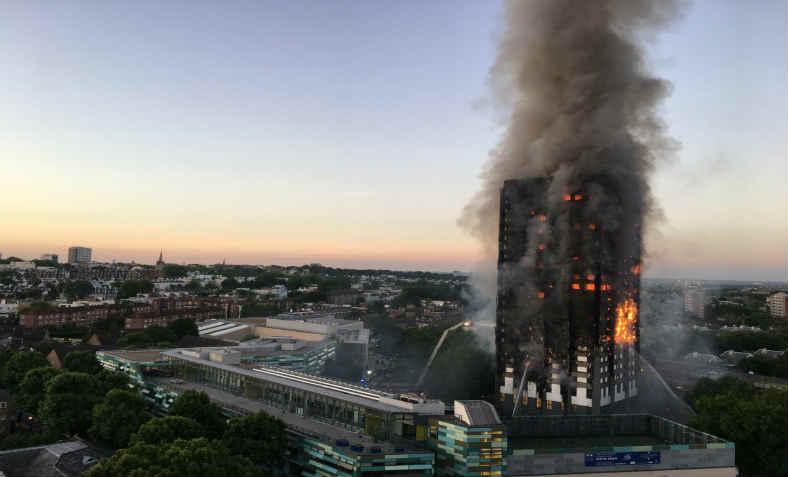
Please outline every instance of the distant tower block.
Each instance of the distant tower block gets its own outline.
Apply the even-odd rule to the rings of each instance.
[[[567,191],[560,206],[547,207],[549,180],[542,178],[506,181],[501,191],[500,207],[497,308],[496,315],[496,388],[499,394],[496,404],[500,415],[570,413],[598,414],[636,395],[639,345],[639,327],[638,322],[641,240],[639,223],[623,223],[614,233],[589,218],[588,199],[583,191]]]

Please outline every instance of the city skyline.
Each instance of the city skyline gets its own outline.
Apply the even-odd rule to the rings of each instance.
[[[274,7],[243,3],[234,10],[206,4],[182,18],[176,5],[138,4],[133,9],[111,2],[87,12],[68,2],[44,10],[33,2],[13,4],[0,23],[0,56],[6,58],[7,74],[0,83],[9,93],[7,106],[0,114],[4,226],[0,247],[3,256],[37,257],[43,253],[63,253],[74,244],[93,248],[96,260],[153,263],[162,247],[170,263],[320,264],[358,268],[471,270],[486,257],[483,249],[455,220],[479,186],[478,176],[502,132],[485,82],[494,59],[502,6],[497,2],[386,6],[341,2],[329,6],[300,2]],[[731,2],[696,2],[670,31],[649,40],[649,67],[674,87],[661,110],[670,135],[682,144],[674,159],[663,162],[651,182],[665,218],[646,234],[645,276],[709,279],[786,280],[786,242],[786,38],[784,2],[761,2],[747,7]]]

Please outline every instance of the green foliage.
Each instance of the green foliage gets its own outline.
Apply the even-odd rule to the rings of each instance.
[[[264,412],[260,411],[252,415],[231,419],[228,424],[222,440],[231,453],[248,456],[255,464],[263,466],[270,470],[277,468],[282,462],[282,457],[285,453],[287,444],[286,425],[282,420],[271,416]]]
[[[170,415],[162,418],[153,419],[142,425],[135,434],[131,436],[131,444],[149,444],[158,445],[172,442],[178,439],[192,439],[200,437],[203,431],[201,426],[194,420],[186,417]]]
[[[93,375],[102,370],[102,366],[95,357],[95,353],[91,351],[72,351],[67,353],[64,359],[63,366],[64,370],[72,372],[84,373]]]
[[[256,289],[269,287],[285,282],[278,274],[271,272],[262,272],[256,276],[254,280],[250,283],[250,287]]]
[[[449,401],[453,399],[492,399],[494,388],[495,367],[493,354],[486,350],[475,334],[462,328],[453,331],[448,335],[431,366],[424,384],[426,393],[437,398]]]
[[[183,266],[175,264],[167,264],[164,268],[164,273],[167,278],[178,278],[186,276],[188,271],[188,267]]]
[[[123,299],[133,297],[140,293],[149,293],[153,291],[153,283],[147,280],[126,280],[120,285],[117,296],[118,299]]]
[[[48,328],[51,337],[64,338],[84,338],[88,333],[88,329],[80,327],[72,323],[68,323],[60,326],[51,326]]]
[[[67,372],[59,375],[50,380],[46,389],[46,396],[41,405],[41,419],[50,430],[60,433],[73,434],[83,434],[90,427],[93,406],[101,401],[102,393],[101,386],[97,379],[87,374]]]
[[[110,315],[105,319],[94,322],[90,329],[90,334],[96,333],[99,334],[115,334],[120,332],[124,329],[125,323],[125,318],[122,314]]]
[[[99,384],[101,391],[101,395],[105,395],[110,391],[114,389],[125,390],[131,389],[131,382],[129,377],[119,372],[105,369],[103,369],[95,375],[95,377]]]
[[[233,277],[229,277],[222,281],[221,286],[222,290],[233,290],[239,287],[240,283],[234,278]]]
[[[445,284],[433,284],[421,279],[420,281],[405,286],[402,290],[400,296],[395,299],[393,303],[396,306],[415,305],[419,305],[422,299],[456,301],[460,301],[461,295],[461,291],[460,287],[452,286]]]
[[[281,312],[277,305],[273,304],[250,303],[248,304],[244,304],[241,311],[241,317],[260,317],[273,316]]]
[[[786,435],[785,430],[788,426],[788,411],[786,407],[787,392],[770,389],[759,389],[749,396],[738,395],[732,392],[717,394],[701,394],[696,401],[697,415],[692,418],[691,426],[708,433],[733,441],[736,445],[736,463],[744,473],[774,475],[785,475],[788,471],[788,459],[786,455]]]
[[[64,284],[62,292],[69,301],[71,301],[85,298],[94,292],[94,288],[90,282],[85,280],[75,280],[73,281],[69,281]]]
[[[220,438],[223,434],[226,422],[225,418],[220,407],[211,401],[206,393],[193,390],[187,390],[175,400],[169,410],[169,414],[175,416],[182,416],[192,419],[202,426],[205,435],[211,438]]]
[[[149,326],[143,330],[127,334],[118,339],[117,345],[122,346],[145,347],[155,345],[158,343],[173,343],[177,340],[177,336],[171,329],[159,326]]]
[[[686,393],[684,398],[691,407],[696,408],[698,399],[703,396],[723,394],[729,394],[746,399],[752,397],[756,392],[758,388],[747,382],[730,375],[727,375],[717,380],[706,378],[702,378],[698,380],[692,390]]]
[[[50,310],[57,308],[52,304],[45,301],[36,301],[29,304],[20,307],[19,311],[20,313],[29,312],[38,312]]]
[[[326,295],[333,291],[346,289],[350,288],[351,283],[347,277],[343,276],[334,276],[332,277],[326,278],[320,281],[318,285],[318,291],[322,294]]]
[[[9,357],[2,369],[2,382],[13,394],[16,390],[16,388],[23,379],[28,371],[36,368],[49,366],[49,363],[43,355],[37,352],[34,351],[30,352],[18,352]]]
[[[186,290],[194,292],[200,291],[203,288],[198,280],[190,280],[184,287]]]
[[[103,460],[83,473],[84,477],[172,477],[181,476],[200,477],[249,476],[260,475],[256,467],[247,457],[231,455],[228,449],[219,441],[210,441],[204,438],[187,440],[179,439],[174,442],[160,445],[136,444],[129,448],[118,451],[111,457]]]
[[[198,328],[193,319],[189,318],[180,318],[170,323],[167,328],[174,333],[176,340],[180,339],[184,336],[198,336],[199,334]]]
[[[0,441],[0,450],[5,450],[32,447],[57,442],[60,436],[56,433],[46,430],[29,432],[25,431],[12,433],[3,437]]]
[[[762,332],[724,332],[716,335],[715,341],[718,352],[722,352],[732,349],[736,351],[754,351],[761,348],[766,348],[776,350],[786,349],[788,337],[772,333]]]
[[[146,411],[147,406],[146,402],[138,393],[114,389],[106,395],[103,401],[94,407],[92,413],[92,425],[88,432],[94,438],[111,444],[115,449],[127,446],[130,438],[142,425],[150,420],[151,416]]]
[[[55,267],[55,269],[58,265],[58,262],[57,262],[53,260],[33,259],[32,261],[35,263],[36,267]]]
[[[45,390],[47,385],[51,379],[58,375],[59,371],[50,366],[31,369],[27,372],[19,385],[14,397],[17,404],[21,409],[32,414],[38,414],[39,407],[45,396]]]
[[[788,371],[788,351],[778,358],[770,358],[763,356],[755,355],[751,358],[745,359],[739,362],[738,367],[743,370],[752,372],[759,375],[786,378]]]

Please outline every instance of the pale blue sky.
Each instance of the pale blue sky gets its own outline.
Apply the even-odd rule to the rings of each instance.
[[[153,261],[162,246],[172,261],[276,263],[321,262],[340,265],[446,269],[467,267],[479,258],[475,242],[455,224],[460,210],[479,187],[478,174],[503,131],[485,104],[487,71],[494,60],[503,5],[496,1],[316,1],[158,1],[6,2],[0,21],[0,187],[5,229],[0,235],[0,253],[31,256],[77,244],[93,245],[97,257]],[[684,145],[676,160],[661,167],[653,185],[667,218],[651,241],[651,275],[786,279],[786,7],[784,1],[712,1],[693,3],[686,17],[648,46],[653,70],[673,82],[674,92],[663,108],[671,134]]]

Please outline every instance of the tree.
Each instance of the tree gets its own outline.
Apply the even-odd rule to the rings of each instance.
[[[158,477],[184,476],[197,477],[238,477],[259,475],[258,469],[248,458],[231,454],[221,441],[210,441],[205,438],[187,440],[181,439],[162,445],[136,444],[129,448],[118,451],[111,457],[103,460],[83,473],[87,477],[141,477],[145,476]]]
[[[282,463],[282,457],[286,449],[287,444],[286,425],[282,420],[271,416],[262,411],[252,415],[230,419],[222,441],[232,453],[247,456],[256,464],[263,466],[271,472]]]
[[[106,369],[103,369],[95,375],[95,377],[99,384],[101,390],[101,394],[104,395],[114,389],[127,390],[131,389],[131,382],[129,377],[119,372]]]
[[[184,336],[199,336],[198,328],[193,319],[187,318],[180,318],[170,323],[167,328],[174,333],[176,339],[180,339]]]
[[[71,434],[84,433],[90,426],[92,418],[92,410],[94,405],[101,401],[102,391],[100,384],[94,377],[84,373],[78,373],[66,372],[55,377],[49,381],[46,390],[46,395],[41,405],[41,418],[48,428],[57,432]]]
[[[43,355],[34,351],[29,352],[18,352],[9,357],[2,370],[3,384],[13,392],[29,370],[41,367],[49,366],[49,363]]]
[[[188,273],[188,268],[184,266],[175,264],[167,264],[164,268],[164,273],[167,278],[178,278],[183,277]]]
[[[90,282],[85,280],[74,280],[66,283],[63,287],[63,293],[68,300],[71,301],[85,298],[94,292],[94,288]]]
[[[233,290],[239,287],[240,283],[234,278],[233,277],[229,277],[222,281],[221,286],[222,290]]]
[[[205,435],[211,438],[220,438],[223,434],[226,419],[222,413],[221,408],[210,400],[208,396],[205,392],[198,392],[194,390],[187,390],[175,400],[169,410],[169,415],[186,417],[192,419],[202,426]]]
[[[120,285],[117,296],[118,299],[123,299],[133,297],[140,293],[149,293],[153,291],[153,283],[147,280],[126,280]]]
[[[58,370],[50,366],[31,369],[27,372],[19,385],[15,395],[15,399],[20,408],[32,414],[38,414],[40,404],[44,399],[46,386],[51,379],[58,375]]]
[[[199,281],[197,280],[190,280],[184,287],[185,289],[189,291],[196,292],[200,291],[202,287]]]
[[[95,357],[95,353],[91,351],[71,351],[64,357],[63,368],[67,371],[84,373],[92,375],[96,374],[102,370],[102,366]]]
[[[773,475],[785,475],[788,471],[788,461],[786,455],[786,435],[785,430],[788,425],[788,410],[786,406],[787,392],[771,389],[758,390],[753,396],[745,398],[731,393],[701,395],[697,402],[697,413],[691,420],[691,426],[708,433],[733,441],[736,445],[736,464],[746,473]]]
[[[147,403],[138,393],[114,389],[106,395],[103,401],[95,406],[92,413],[92,425],[88,432],[92,437],[110,443],[115,449],[127,446],[131,437],[142,425],[150,420],[151,416],[146,411]]]
[[[202,428],[197,422],[192,419],[181,416],[175,416],[169,415],[162,418],[153,419],[141,425],[136,433],[131,436],[131,444],[150,444],[157,445],[172,442],[178,439],[193,439],[202,436]]]

